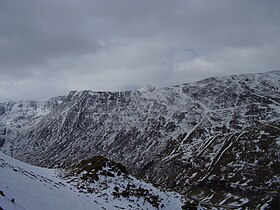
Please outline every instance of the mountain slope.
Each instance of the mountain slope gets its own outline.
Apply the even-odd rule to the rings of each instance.
[[[59,97],[55,97],[49,100],[40,102],[36,101],[27,101],[11,102],[13,101],[8,102],[0,103],[0,146],[1,150],[6,152],[8,154],[12,154],[14,148],[13,147],[15,143],[15,139],[27,130],[34,127],[41,119],[66,99],[63,95]]]
[[[99,157],[85,162],[87,164],[83,166],[80,164],[75,167],[75,170],[80,169],[79,173],[71,174],[71,169],[66,172],[59,170],[41,168],[32,166],[13,159],[0,152],[0,166],[1,170],[0,177],[0,208],[12,210],[15,209],[26,209],[30,210],[35,209],[49,210],[50,209],[86,209],[143,209],[180,209],[182,205],[182,197],[175,193],[165,193],[158,190],[151,185],[136,179],[128,174],[124,171],[120,171],[121,166],[104,158]],[[86,175],[89,179],[94,171],[99,180],[87,180],[80,178]],[[95,166],[90,172],[85,170],[89,163]],[[99,165],[101,160],[103,165]],[[96,170],[97,165],[100,170]]]
[[[13,155],[20,159],[37,165],[51,167],[66,167],[77,161],[93,155],[102,155],[113,159],[125,165],[133,174],[166,188],[172,188],[207,205],[217,204],[237,207],[246,206],[254,208],[261,205],[272,204],[279,201],[279,173],[280,99],[280,70],[269,73],[238,75],[216,78],[210,78],[193,83],[158,89],[148,88],[138,91],[112,92],[95,92],[89,91],[71,92],[64,101],[43,117],[33,126],[22,131],[13,145]]]

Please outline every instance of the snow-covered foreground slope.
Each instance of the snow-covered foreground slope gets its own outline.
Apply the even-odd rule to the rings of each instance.
[[[86,173],[83,168],[79,173],[75,173],[70,176],[69,171],[66,178],[63,171],[32,166],[9,157],[0,152],[0,209],[9,210],[57,210],[74,210],[123,209],[181,209],[182,204],[181,197],[175,193],[166,193],[160,191],[151,185],[137,179],[127,174],[127,177],[122,176],[120,171],[119,177],[116,173],[113,178],[113,171],[110,172],[111,176],[99,175],[98,181],[81,179]],[[136,194],[132,195],[128,189],[127,193],[124,197],[122,193],[129,185],[131,189],[142,189],[145,193],[141,195]],[[108,173],[113,165],[103,167]],[[153,199],[159,202],[151,202],[147,199]],[[119,196],[115,193],[120,191]]]

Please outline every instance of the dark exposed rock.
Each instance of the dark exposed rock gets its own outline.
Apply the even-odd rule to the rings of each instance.
[[[0,137],[0,149],[5,143],[5,139]]]

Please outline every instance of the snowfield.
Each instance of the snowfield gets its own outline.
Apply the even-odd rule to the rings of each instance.
[[[102,186],[102,183],[107,182],[107,189],[98,189],[98,191],[94,193],[87,193],[76,188],[73,183],[59,177],[64,172],[57,169],[47,169],[30,165],[14,159],[0,152],[0,209],[9,210],[44,210],[57,209],[61,210],[65,209],[70,210],[109,209],[157,209],[143,199],[131,196],[127,198],[121,197],[116,199],[111,193],[116,186],[116,184],[121,185],[125,185],[127,181],[116,176],[118,183],[112,177],[107,180],[103,176],[95,186]],[[162,192],[151,185],[129,176],[130,184],[132,183],[150,191],[161,199],[161,203],[159,209],[181,209],[182,203],[182,197],[175,193],[168,193]],[[77,178],[75,182],[77,185]]]

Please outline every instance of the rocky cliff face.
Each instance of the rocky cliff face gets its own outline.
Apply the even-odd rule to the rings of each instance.
[[[279,195],[280,117],[280,71],[266,73],[241,75],[207,79],[193,83],[158,89],[153,88],[143,89],[139,91],[114,92],[94,92],[90,91],[72,92],[41,115],[32,115],[27,125],[15,135],[16,140],[12,142],[13,156],[33,164],[50,167],[59,166],[67,166],[76,161],[95,155],[102,155],[122,163],[134,174],[163,187],[175,189],[181,193],[200,201],[204,205],[225,205],[235,207],[244,205],[255,207],[269,203],[273,205],[279,201]],[[5,107],[4,114],[0,107],[1,122],[6,128],[14,118]],[[2,150],[8,151],[7,141],[3,143]],[[2,140],[6,136],[2,133]]]

